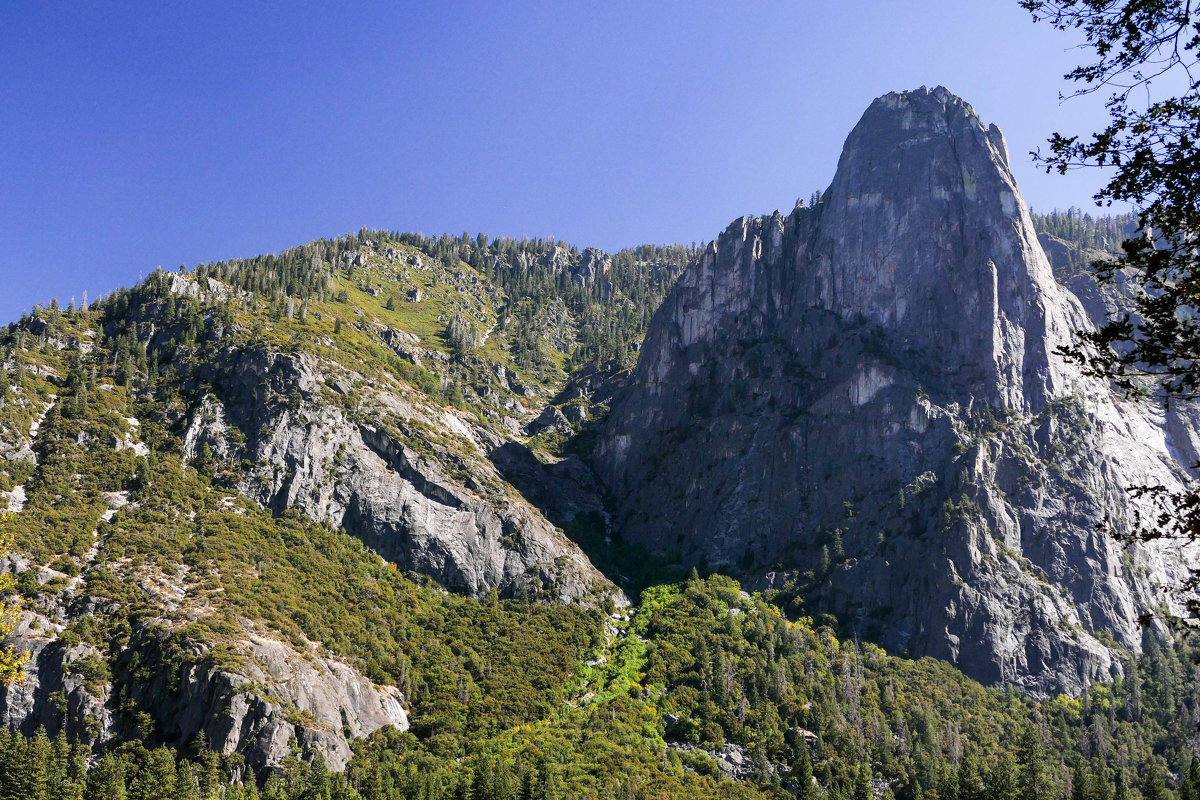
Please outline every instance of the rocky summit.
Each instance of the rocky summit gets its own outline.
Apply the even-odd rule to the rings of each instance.
[[[1091,681],[1115,676],[1121,669],[1107,643],[1138,649],[1142,634],[1139,616],[1159,601],[1155,588],[1180,568],[1177,557],[1144,548],[1125,550],[1098,529],[1102,522],[1126,530],[1134,511],[1127,488],[1146,484],[1178,486],[1199,452],[1194,414],[1178,407],[1166,414],[1124,401],[1055,352],[1090,321],[1077,297],[1056,282],[1011,171],[1004,136],[942,87],[886,95],[874,101],[847,139],[835,177],[815,207],[735,221],[682,277],[653,320],[629,388],[615,400],[597,450],[596,467],[619,501],[615,526],[623,539],[701,566],[749,577],[759,585],[798,591],[863,635],[894,651],[943,658],[986,684],[1014,684],[1034,694],[1077,693]]]

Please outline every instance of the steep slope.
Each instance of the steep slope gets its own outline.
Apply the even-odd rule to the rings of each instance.
[[[239,756],[219,757],[197,742],[178,753],[132,741],[105,751],[70,745],[66,736],[15,736],[0,728],[0,791],[8,796],[52,798],[153,796],[145,787],[149,777],[161,797],[287,798],[360,797],[364,800],[542,797],[769,798],[791,798],[806,784],[829,796],[868,797],[873,790],[903,800],[959,798],[965,790],[975,796],[1021,797],[1025,786],[1051,797],[1068,796],[1073,786],[1110,786],[1147,795],[1154,776],[1186,798],[1200,788],[1200,762],[1193,757],[1200,700],[1195,692],[1197,650],[1148,637],[1143,657],[1129,660],[1125,680],[1094,687],[1078,701],[1059,696],[1038,704],[1016,692],[984,688],[942,661],[893,657],[871,644],[838,638],[829,627],[786,618],[768,593],[750,595],[728,578],[716,575],[648,589],[634,613],[613,618],[607,642],[573,676],[543,669],[561,656],[549,649],[537,665],[563,694],[539,711],[539,723],[491,728],[477,718],[488,715],[486,701],[471,708],[471,720],[457,719],[453,709],[441,705],[403,734],[388,726],[358,745],[343,775],[288,757],[260,792],[254,792]],[[523,700],[519,690],[492,695],[508,707]],[[516,666],[480,651],[497,674]],[[502,649],[509,654],[525,644],[510,638]],[[471,636],[458,633],[456,646],[472,646]],[[421,666],[421,680],[437,674]],[[199,791],[185,791],[198,776]]]
[[[33,654],[25,684],[0,691],[0,721],[29,734],[38,726],[96,745],[138,739],[186,747],[201,734],[221,754],[273,769],[298,753],[340,770],[350,756],[349,740],[386,728],[428,725],[430,710],[462,707],[470,726],[529,721],[560,688],[531,681],[565,680],[597,623],[595,605],[625,600],[572,542],[505,480],[489,456],[527,423],[563,379],[562,348],[573,349],[581,324],[570,314],[531,314],[527,328],[503,320],[507,307],[528,305],[450,254],[436,259],[416,246],[360,235],[288,255],[152,276],[88,309],[43,308],[0,332],[0,507],[16,513],[1,524],[16,533],[16,550],[0,567],[17,575],[24,608],[17,643]],[[570,293],[635,305],[599,252],[572,253],[562,248],[557,263],[532,265],[524,279],[584,269]],[[494,637],[528,642],[526,652],[552,652],[560,664],[474,675]],[[496,591],[521,603],[500,612],[477,601]],[[452,339],[457,325],[479,335],[471,341]]]
[[[615,528],[626,541],[802,594],[813,608],[834,611],[855,630],[898,652],[942,657],[986,683],[1014,683],[1034,693],[1070,692],[1120,671],[1107,643],[1140,647],[1139,615],[1160,601],[1153,585],[1179,568],[1176,557],[1142,550],[1124,551],[1097,529],[1098,523],[1130,524],[1129,485],[1177,485],[1184,475],[1170,448],[1165,424],[1154,410],[1121,401],[1065,363],[1054,352],[1089,321],[1078,301],[1056,284],[1009,167],[1000,129],[984,125],[966,103],[940,88],[880,97],[850,134],[830,188],[816,208],[734,222],[681,279],[653,320],[630,390],[615,400],[595,460],[620,509]],[[1185,420],[1171,429],[1178,452],[1193,451],[1194,427]]]
[[[485,453],[497,440],[466,415],[432,405],[413,393],[374,389],[364,376],[306,356],[231,348],[205,363],[215,388],[191,417],[184,435],[184,455],[192,461],[207,451],[222,465],[238,465],[230,476],[240,493],[279,512],[292,508],[355,534],[382,556],[410,570],[436,578],[445,588],[479,596],[497,588],[509,595],[533,588],[564,602],[588,597],[608,585],[580,551],[519,496],[508,492]],[[323,393],[338,383],[344,387],[359,386],[357,404],[336,405]]]

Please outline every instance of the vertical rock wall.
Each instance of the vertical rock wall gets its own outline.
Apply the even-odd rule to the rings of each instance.
[[[1184,472],[1173,456],[1166,423],[1152,408],[1126,404],[1061,360],[1054,351],[1089,321],[1076,298],[1056,284],[1011,172],[1003,136],[960,99],[940,88],[882,96],[872,104],[847,140],[835,178],[817,208],[735,221],[684,276],[654,319],[630,389],[615,401],[597,456],[597,468],[618,499],[617,531],[624,538],[693,562],[796,588],[812,605],[836,612],[846,624],[898,652],[943,657],[984,682],[1016,684],[1033,693],[1079,692],[1087,682],[1120,672],[1119,657],[1100,640],[1140,647],[1139,613],[1159,600],[1154,585],[1182,569],[1175,555],[1143,550],[1127,553],[1095,529],[1106,518],[1121,526],[1131,513],[1125,487],[1150,482],[1177,485]],[[1175,424],[1176,453],[1195,448],[1192,427]]]

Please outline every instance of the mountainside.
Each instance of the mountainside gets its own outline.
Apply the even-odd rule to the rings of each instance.
[[[598,448],[597,467],[618,500],[616,527],[625,541],[803,595],[815,609],[832,611],[855,631],[897,652],[942,657],[987,684],[1013,683],[1037,694],[1077,693],[1092,680],[1111,678],[1120,668],[1110,645],[1138,648],[1141,615],[1162,601],[1155,584],[1171,580],[1180,563],[1175,555],[1119,547],[1096,528],[1106,520],[1124,531],[1132,515],[1127,487],[1149,484],[1177,487],[1198,453],[1192,411],[1178,408],[1168,414],[1119,399],[1055,354],[1089,320],[1079,301],[1056,283],[1012,175],[1000,129],[984,125],[966,103],[940,88],[885,96],[875,101],[849,136],[833,182],[816,207],[734,222],[682,277],[652,322],[630,390],[615,400]]]
[[[1054,355],[1071,331],[1126,301],[1121,287],[1100,289],[1080,265],[1128,221],[1029,216],[1008,170],[1002,137],[944,89],[881,97],[851,135],[832,187],[813,207],[737,222],[709,246],[645,246],[610,254],[557,241],[363,231],[270,255],[162,272],[83,308],[53,303],[0,330],[0,513],[0,573],[16,578],[17,645],[31,653],[23,684],[0,688],[0,800],[258,800],[785,798],[849,800],[1164,800],[1162,785],[1200,799],[1200,664],[1195,646],[1139,619],[1182,565],[1177,553],[1119,547],[1094,526],[1106,518],[1129,524],[1131,483],[1182,481],[1199,454],[1192,410],[1159,411],[1119,399]]]
[[[16,515],[3,523],[17,538],[3,569],[17,575],[25,604],[15,643],[34,654],[25,685],[0,690],[0,719],[29,734],[39,725],[94,745],[136,736],[183,745],[201,734],[221,755],[241,757],[254,768],[279,765],[298,749],[340,770],[350,758],[349,740],[385,727],[407,729],[411,702],[426,706],[466,689],[416,678],[436,665],[455,676],[477,661],[470,638],[519,637],[552,619],[559,630],[537,646],[573,653],[592,636],[596,606],[628,603],[625,597],[547,517],[508,482],[494,461],[535,477],[552,469],[515,440],[562,384],[570,356],[604,358],[618,369],[648,312],[642,309],[680,270],[687,248],[646,248],[613,256],[554,243],[440,239],[377,232],[306,246],[279,256],[203,266],[190,273],[155,272],[135,289],[115,293],[89,309],[44,308],[5,329],[0,346],[0,502]],[[557,461],[563,487],[551,509],[560,524],[604,506],[578,458]],[[476,599],[494,593],[562,608],[493,614],[461,598],[441,599],[445,590]],[[473,636],[449,636],[426,626],[448,614],[463,619]],[[527,719],[512,696],[504,719]],[[544,666],[516,684],[556,675]],[[565,417],[556,430],[559,437],[574,430]],[[494,724],[483,712],[474,724]]]

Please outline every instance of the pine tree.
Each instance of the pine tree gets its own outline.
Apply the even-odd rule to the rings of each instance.
[[[466,770],[458,775],[453,789],[449,796],[452,800],[474,800],[473,787],[473,771]]]
[[[937,791],[938,800],[959,800],[958,795],[958,786],[957,777],[947,762],[943,761],[938,764]]]
[[[1119,769],[1114,783],[1113,796],[1113,800],[1128,800],[1128,788],[1123,769]]]
[[[126,794],[126,787],[124,777],[125,767],[122,761],[112,753],[104,755],[98,763],[89,771],[83,795],[83,800],[125,800]]]
[[[1180,780],[1180,800],[1200,800],[1200,758],[1191,755],[1187,768],[1183,773]]]
[[[211,800],[216,797],[221,786],[222,778],[220,771],[220,758],[218,754],[209,748],[207,738],[202,731],[195,741],[197,767],[195,772],[200,800]]]
[[[329,800],[332,784],[326,761],[322,755],[318,754],[309,765],[304,796],[313,800]]]
[[[1112,795],[1112,788],[1106,778],[1103,762],[1094,764],[1089,776],[1089,789],[1091,800],[1113,800]]]
[[[1143,783],[1142,794],[1143,800],[1169,800],[1169,795],[1164,784],[1162,776],[1157,765],[1150,765],[1146,771],[1147,773]]]
[[[1007,754],[1001,754],[994,768],[988,772],[985,784],[985,800],[1013,800],[1016,795],[1016,778],[1014,766]]]
[[[91,750],[87,744],[77,743],[69,746],[66,764],[66,800],[77,800],[81,797],[87,781],[88,766]]]
[[[0,800],[47,800],[47,787],[48,769],[51,753],[51,745],[40,727],[34,737],[27,740],[19,740],[12,750],[8,766],[0,784]]]
[[[285,787],[283,780],[281,780],[278,774],[273,774],[267,779],[261,796],[262,800],[290,800],[289,795]]]
[[[1017,794],[1024,800],[1048,800],[1049,795],[1044,774],[1044,756],[1040,731],[1036,725],[1028,725],[1022,734],[1018,744],[1018,754],[1019,768],[1017,778]]]
[[[518,794],[518,800],[534,800],[536,788],[536,775],[533,769],[526,767],[521,774],[520,788]]]
[[[869,764],[864,761],[859,767],[855,782],[852,796],[852,800],[872,800],[873,796],[871,781],[871,770]]]
[[[817,790],[813,783],[813,777],[810,752],[804,739],[800,737],[795,758],[792,764],[792,775],[796,782],[795,792],[797,800],[817,800]]]
[[[542,761],[538,768],[539,779],[535,796],[537,800],[563,800],[564,791],[561,779],[554,764],[548,761]]]
[[[1082,760],[1078,760],[1075,764],[1072,770],[1070,792],[1070,800],[1091,800],[1089,782],[1088,777],[1085,772]]]
[[[73,800],[76,794],[69,773],[71,767],[72,749],[68,743],[64,732],[60,730],[50,745],[50,749],[47,776],[47,800]]]
[[[174,752],[162,746],[147,753],[142,767],[137,773],[129,788],[129,800],[175,800],[177,785],[177,773]]]
[[[984,788],[976,760],[973,753],[968,750],[963,755],[959,765],[957,780],[957,788],[958,800],[984,800]]]
[[[175,796],[176,800],[199,800],[198,783],[191,763],[184,759],[179,762],[177,769]]]

